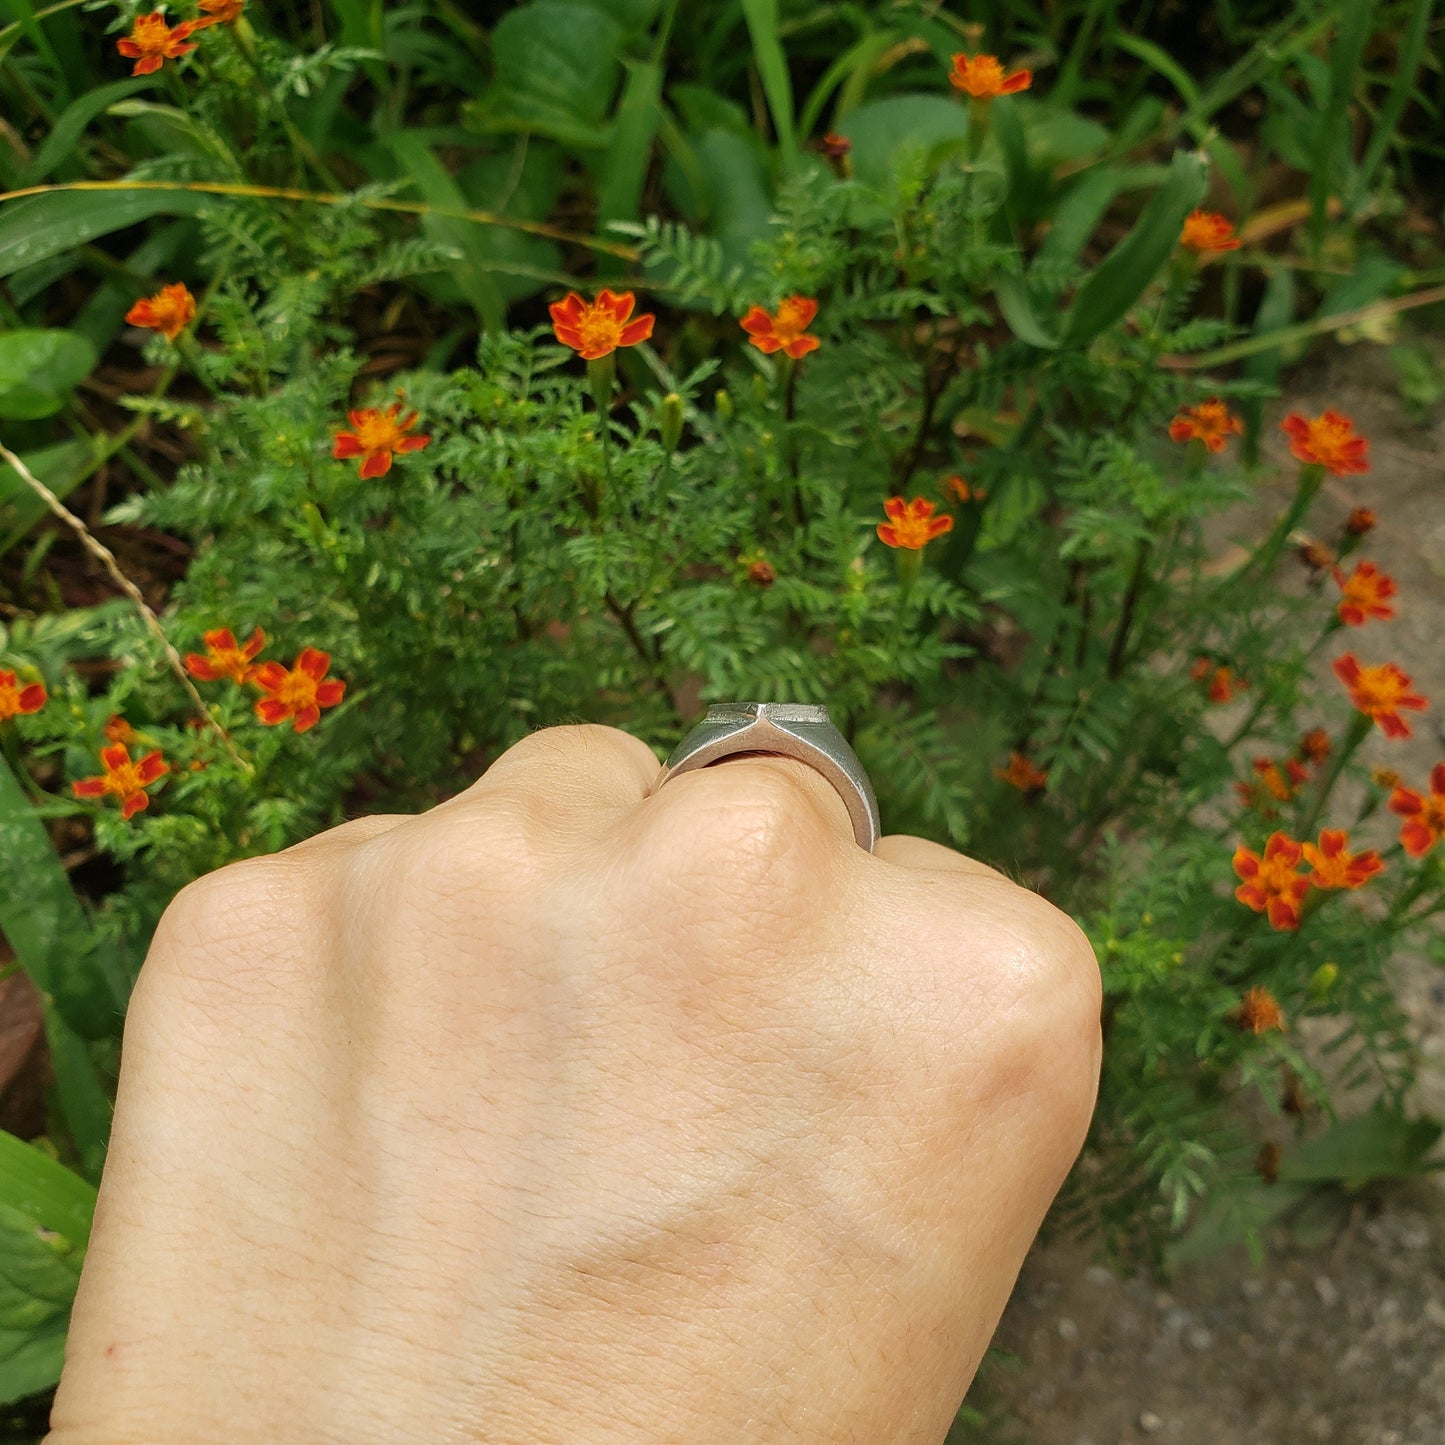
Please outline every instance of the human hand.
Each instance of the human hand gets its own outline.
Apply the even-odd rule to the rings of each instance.
[[[873,856],[856,847],[844,803],[820,775],[794,759],[750,756],[679,776],[650,797],[661,767],[644,743],[608,727],[546,729],[515,745],[467,792],[419,817],[362,818],[277,855],[227,867],[182,891],[164,917],[131,1001],[112,1142],[52,1419],[51,1445],[478,1443],[941,1442],[997,1322],[1030,1241],[1083,1141],[1098,1079],[1100,982],[1090,946],[1066,916],[985,866],[915,837],[884,837]]]

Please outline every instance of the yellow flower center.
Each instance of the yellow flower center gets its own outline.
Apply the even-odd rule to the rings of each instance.
[[[1004,79],[1004,73],[1002,65],[996,57],[989,55],[981,55],[972,60],[964,71],[967,87],[970,93],[979,97],[1000,93]]]
[[[802,334],[809,322],[806,305],[801,298],[788,298],[781,302],[773,323],[773,331],[776,336],[785,341],[795,340]]]
[[[1351,423],[1343,418],[1322,416],[1310,422],[1305,445],[1315,456],[1316,462],[1329,468],[1336,465],[1345,458],[1348,446],[1354,440]]]
[[[398,426],[395,416],[388,411],[374,410],[364,415],[357,427],[355,434],[362,448],[369,452],[393,451],[404,436],[402,428]]]
[[[1400,679],[1384,666],[1362,668],[1353,690],[1355,705],[1359,711],[1373,717],[1393,713],[1406,690]]]
[[[316,704],[318,684],[312,677],[300,669],[289,671],[273,694],[277,701],[289,710],[298,711]]]
[[[144,791],[137,764],[129,761],[116,767],[106,766],[105,785],[107,791],[121,797]]]
[[[172,41],[173,31],[163,18],[153,15],[145,15],[137,18],[130,39],[146,56],[157,56],[166,57]]]
[[[620,344],[623,325],[606,309],[590,305],[583,313],[577,324],[577,330],[583,342],[583,349],[587,351],[609,349],[616,349]]]

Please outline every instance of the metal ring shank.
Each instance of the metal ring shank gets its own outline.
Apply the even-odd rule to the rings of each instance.
[[[847,807],[858,845],[871,853],[882,831],[876,799],[868,775],[847,741],[829,719],[826,707],[791,704],[746,703],[711,706],[703,721],[688,734],[669,757],[658,788],[679,773],[710,766],[736,755],[763,753],[779,754],[796,759],[814,768],[831,783]]]

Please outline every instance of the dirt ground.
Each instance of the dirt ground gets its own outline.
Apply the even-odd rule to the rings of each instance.
[[[1001,1437],[1041,1445],[1435,1445],[1445,1442],[1445,1175],[1435,1174],[1312,1221],[1312,1228],[1275,1231],[1263,1269],[1256,1270],[1242,1248],[1186,1269],[1167,1282],[1118,1278],[1073,1243],[1036,1248],[1025,1267],[994,1343],[1023,1360],[1018,1369],[991,1368],[980,1393],[1005,1405],[1013,1421]],[[1421,781],[1445,755],[1445,414],[1418,425],[1406,415],[1390,360],[1379,347],[1339,347],[1289,380],[1287,408],[1313,416],[1329,406],[1345,411],[1371,440],[1372,471],[1359,477],[1330,478],[1311,520],[1312,531],[1329,538],[1356,504],[1376,509],[1381,523],[1356,556],[1373,559],[1400,584],[1396,619],[1339,639],[1319,666],[1327,688],[1329,660],[1353,647],[1365,663],[1397,660],[1433,704],[1406,741],[1371,736],[1361,757]],[[1397,977],[1421,1055],[1414,1109],[1445,1119],[1445,973],[1424,958],[1401,961]],[[1279,515],[1289,496],[1295,471],[1277,430],[1268,458],[1279,461],[1279,475],[1262,489],[1255,520]],[[1247,512],[1230,518],[1219,540],[1262,534]]]

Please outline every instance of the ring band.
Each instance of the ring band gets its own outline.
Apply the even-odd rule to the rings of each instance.
[[[712,704],[701,722],[688,733],[669,756],[655,791],[678,773],[703,768],[739,754],[766,753],[789,756],[814,768],[833,785],[848,809],[858,844],[871,854],[880,836],[880,817],[871,781],[851,746],[830,719],[826,706],[766,703]]]

